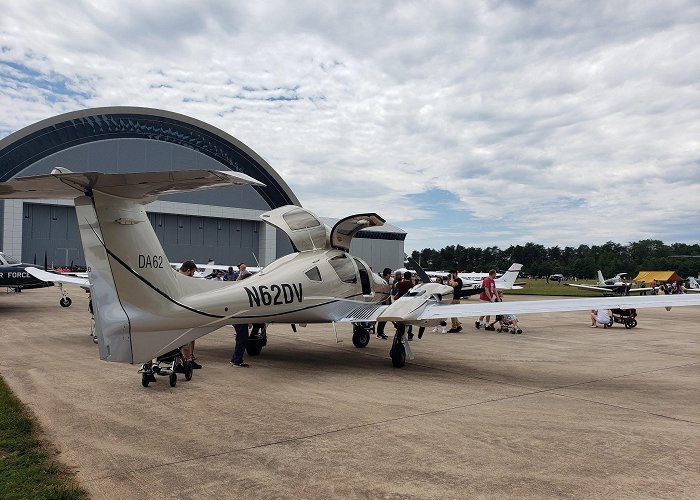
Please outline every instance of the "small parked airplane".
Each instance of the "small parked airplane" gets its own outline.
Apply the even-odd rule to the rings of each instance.
[[[587,290],[600,292],[606,295],[628,295],[631,293],[638,293],[652,291],[652,287],[644,287],[632,288],[632,284],[622,278],[628,274],[626,273],[619,273],[612,278],[605,280],[601,271],[598,269],[598,282],[596,285],[592,285],[568,283],[563,283],[564,285],[576,288]]]
[[[446,318],[490,314],[585,310],[599,307],[628,308],[700,305],[700,296],[691,295],[530,301],[503,303],[452,304],[453,287],[435,283],[418,267],[423,282],[410,290],[405,296],[388,306],[380,304],[390,295],[389,285],[362,260],[347,254],[353,237],[362,228],[382,225],[385,221],[375,213],[358,214],[341,219],[330,229],[308,210],[292,205],[276,208],[261,215],[262,220],[280,229],[288,235],[297,251],[276,260],[246,280],[229,282],[193,279],[173,271],[149,221],[144,206],[160,195],[234,185],[262,186],[254,179],[239,172],[206,170],[112,174],[96,172],[74,172],[58,167],[49,175],[20,178],[0,185],[0,198],[73,198],[86,259],[101,359],[142,365],[142,375],[146,377],[152,358],[170,355],[182,346],[225,325],[247,323],[288,323],[292,324],[354,322],[353,343],[360,348],[368,345],[370,333],[360,322],[395,321],[400,325],[389,352],[394,367],[402,367],[412,354],[404,332],[405,325],[434,326]],[[257,337],[249,347],[258,353],[267,342],[266,336]]]
[[[461,297],[465,297],[473,295],[480,294],[483,290],[482,284],[484,278],[488,276],[488,273],[458,273],[459,278],[463,281]],[[504,273],[498,276],[495,280],[497,288],[501,290],[522,289],[523,287],[515,282],[523,266],[520,264],[515,263]],[[424,271],[433,280],[440,278],[444,279],[450,274],[446,272]],[[395,270],[402,273],[408,269],[403,268]],[[413,261],[413,268],[420,267]]]
[[[514,284],[522,268],[522,264],[513,263],[508,270],[499,277],[495,279],[496,286],[498,290],[522,289],[524,287]],[[479,294],[483,291],[483,278],[470,279],[464,278],[459,273],[458,276],[463,280],[462,293],[461,297],[464,297]]]
[[[197,268],[197,271],[194,276],[198,278],[205,278],[209,279],[216,278],[218,274],[224,275],[230,267],[237,273],[239,269],[238,265],[230,265],[232,266],[217,264],[211,260],[204,264],[195,264]],[[246,266],[246,270],[253,274],[258,272],[263,268],[259,267]],[[171,262],[170,265],[174,270],[178,270],[183,263],[179,263]]]
[[[13,288],[17,293],[25,289],[31,289],[54,286],[54,282],[58,284],[61,294],[61,298],[59,302],[62,307],[69,307],[72,301],[62,286],[66,279],[70,279],[68,275],[51,272],[42,271],[30,264],[22,263],[0,251],[0,287]]]

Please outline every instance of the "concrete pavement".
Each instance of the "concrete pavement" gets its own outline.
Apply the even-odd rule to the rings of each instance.
[[[197,341],[197,358],[204,366],[188,383],[181,375],[174,389],[162,378],[147,388],[142,388],[136,366],[101,362],[90,338],[86,297],[74,292],[72,308],[59,308],[57,291],[47,289],[0,295],[0,374],[24,403],[33,411],[66,464],[78,470],[77,478],[96,499],[157,497],[162,498],[491,498],[516,497],[697,498],[700,494],[700,307],[641,310],[638,328],[591,329],[587,312],[521,316],[525,335],[501,334],[474,330],[472,318],[464,319],[464,333],[440,335],[429,332],[412,343],[416,359],[395,370],[388,359],[389,341],[372,340],[365,350],[352,345],[349,325],[338,326],[342,343],[336,344],[331,325],[313,325],[293,333],[287,324],[269,327],[269,343],[259,357],[246,357],[252,368],[233,368],[229,365],[234,329],[227,327]]]

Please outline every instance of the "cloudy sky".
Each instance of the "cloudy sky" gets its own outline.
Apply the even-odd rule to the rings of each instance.
[[[267,160],[289,184],[304,206],[323,216],[336,217],[373,210],[408,232],[405,249],[439,248],[452,244],[502,247],[531,241],[547,245],[597,244],[610,240],[622,243],[648,238],[693,243],[700,241],[700,3],[696,1],[368,1],[162,1],[0,0],[0,138],[55,114],[93,107],[122,105],[161,108],[201,119],[235,136]]]

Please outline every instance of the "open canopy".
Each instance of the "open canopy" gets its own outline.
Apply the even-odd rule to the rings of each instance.
[[[649,283],[654,280],[657,280],[657,282],[670,282],[682,280],[683,278],[679,276],[676,272],[672,271],[641,271],[633,280],[639,282],[643,281]]]

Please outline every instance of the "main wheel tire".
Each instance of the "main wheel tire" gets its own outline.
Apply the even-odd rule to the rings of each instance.
[[[184,362],[184,367],[183,365],[184,370],[185,380],[189,381],[190,380],[191,380],[193,375],[193,371],[192,360],[188,360]],[[171,377],[174,375],[176,374],[172,374]],[[170,384],[174,386],[172,383]]]
[[[59,302],[62,307],[70,307],[71,303],[72,305],[72,300],[68,297],[62,297]]]
[[[142,386],[144,387],[148,387],[150,382],[148,375],[146,373],[142,373]]]
[[[169,377],[169,382],[171,387],[175,387],[177,383],[177,374],[175,373],[171,373]]]
[[[406,358],[406,354],[404,346],[400,343],[397,343],[392,349],[390,353],[392,361],[392,365],[396,368],[400,368],[404,367]]]
[[[637,322],[636,319],[633,318],[629,318],[625,323],[625,327],[630,329],[635,327],[637,326]]]
[[[352,340],[355,347],[359,348],[363,348],[367,346],[370,340],[370,335],[369,331],[365,328],[360,326],[355,326],[353,330],[353,335]]]
[[[249,343],[246,347],[246,351],[248,355],[252,356],[256,356],[260,354],[263,346],[262,346],[261,342],[256,341],[252,343]]]

